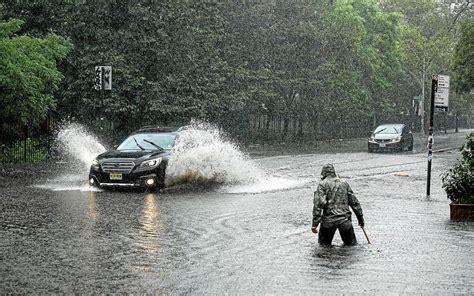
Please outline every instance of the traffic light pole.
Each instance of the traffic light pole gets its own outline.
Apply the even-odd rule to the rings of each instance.
[[[431,94],[430,103],[430,111],[429,126],[428,149],[428,158],[427,181],[427,198],[431,197],[430,196],[431,171],[432,163],[432,151],[434,139],[433,138],[433,128],[434,112],[434,108],[435,94],[437,90],[438,84],[438,75],[433,75],[432,78]]]

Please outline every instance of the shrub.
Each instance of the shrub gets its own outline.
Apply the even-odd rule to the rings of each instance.
[[[448,198],[454,203],[474,203],[474,160],[473,156],[474,142],[474,132],[471,132],[466,138],[466,142],[460,147],[462,158],[458,160],[452,168],[442,175],[443,188],[445,189]]]

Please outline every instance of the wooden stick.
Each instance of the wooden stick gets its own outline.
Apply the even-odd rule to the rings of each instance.
[[[368,244],[372,244],[371,243],[364,228],[362,227],[361,227],[365,236],[367,240]]]

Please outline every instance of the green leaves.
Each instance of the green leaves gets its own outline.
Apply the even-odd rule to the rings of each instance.
[[[0,101],[2,108],[0,108],[0,116],[3,122],[11,124],[18,123],[24,124],[37,122],[45,118],[48,112],[56,107],[52,95],[57,88],[62,76],[56,67],[57,61],[65,57],[71,44],[65,39],[53,34],[49,34],[44,38],[33,38],[25,35],[19,36],[14,36],[23,22],[13,19],[6,22],[0,22],[0,89]]]
[[[19,110],[14,103],[25,94],[34,100],[22,106],[39,114],[54,107],[53,92],[59,87],[56,97],[59,113],[91,122],[99,116],[116,122],[118,127],[132,129],[144,122],[180,123],[193,117],[217,119],[231,111],[266,114],[273,116],[312,112],[335,116],[347,114],[360,115],[410,113],[413,96],[421,94],[422,73],[447,70],[453,40],[439,20],[447,11],[435,0],[394,0],[379,2],[372,0],[297,1],[266,1],[254,3],[174,0],[146,1],[119,0],[108,2],[67,2],[56,5],[46,2],[22,2],[5,0],[5,16],[20,16],[24,18],[23,31],[42,37],[42,43],[18,37],[15,46],[10,39],[20,29],[21,21],[3,22],[0,26],[0,38],[6,39],[16,48],[19,60],[24,56],[29,57],[22,62],[29,70],[20,70],[16,64],[7,64],[13,70],[1,76],[10,84],[11,96],[5,98],[6,110]],[[113,87],[111,91],[99,92],[93,89],[94,66],[110,64],[113,68]],[[64,39],[50,32],[68,36],[74,45],[67,58],[59,64],[64,79],[58,84],[61,75],[53,70],[55,64],[71,48]],[[460,47],[459,65],[465,64],[462,58],[474,51]],[[457,81],[471,80],[460,67]],[[1,54],[7,55],[12,49],[4,45]],[[38,56],[31,44],[41,49]]]
[[[14,34],[20,30],[21,26],[24,22],[18,19],[10,19],[8,22],[4,21],[0,23],[0,38],[3,39],[10,37]]]
[[[453,84],[454,90],[460,94],[467,94],[473,91],[474,83],[474,20],[470,19],[465,21],[461,29],[461,36],[459,41],[456,46],[453,61],[453,67],[454,75]]]
[[[462,157],[451,169],[442,175],[443,187],[447,193],[447,197],[454,203],[474,203],[474,196],[472,193],[474,189],[474,133],[471,133],[466,136],[466,140],[460,149]]]

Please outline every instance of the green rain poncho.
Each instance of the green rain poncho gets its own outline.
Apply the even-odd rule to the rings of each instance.
[[[350,209],[351,207],[360,222],[363,216],[362,209],[359,202],[353,192],[348,183],[340,179],[336,174],[333,165],[328,164],[323,167],[321,174],[322,180],[314,194],[313,218],[312,225],[314,226],[321,223],[337,225],[351,219],[351,213]]]

